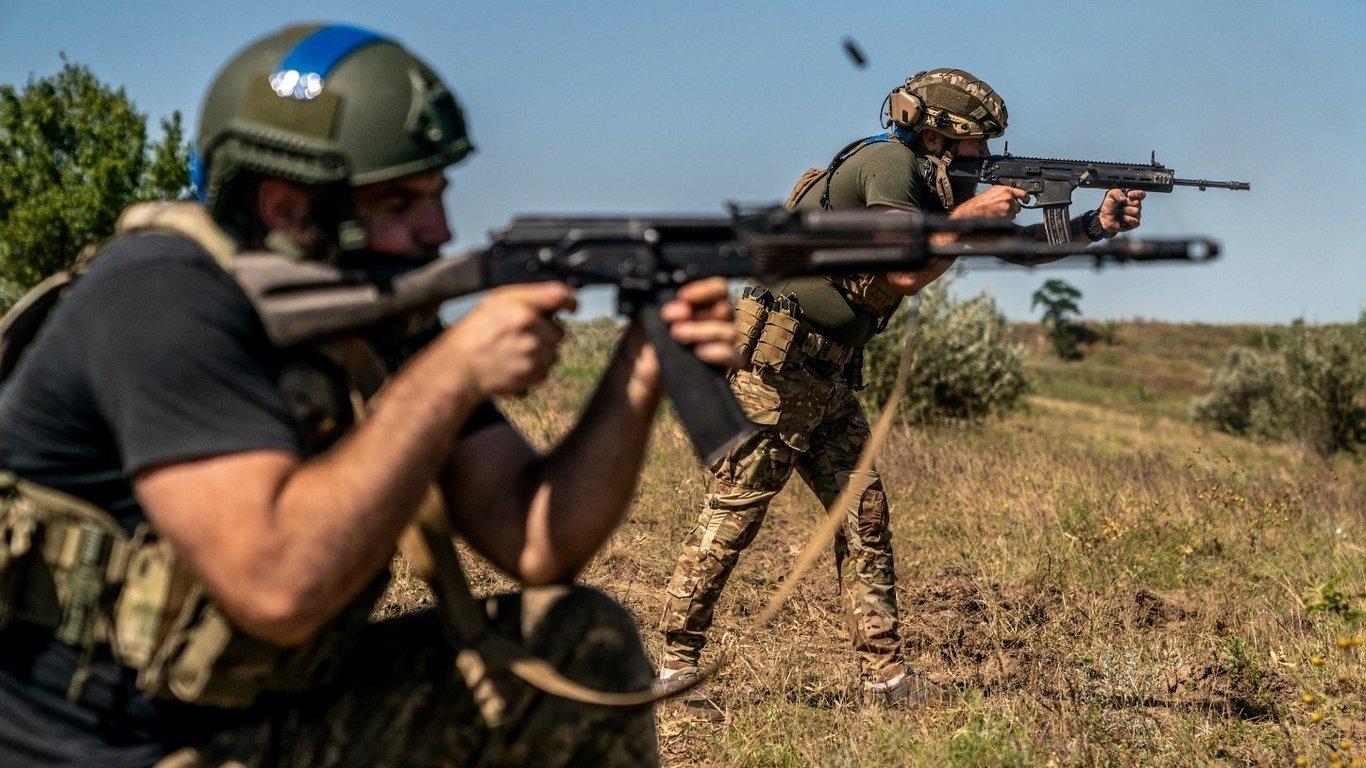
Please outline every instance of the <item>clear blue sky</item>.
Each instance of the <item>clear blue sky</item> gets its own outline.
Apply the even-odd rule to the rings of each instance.
[[[598,2],[407,0],[357,2],[0,0],[0,82],[18,84],[59,71],[61,53],[127,93],[152,122],[178,109],[192,131],[204,87],[222,63],[248,40],[294,21],[337,21],[372,27],[406,42],[445,76],[466,108],[478,153],[455,170],[449,200],[461,247],[483,243],[486,232],[517,212],[721,212],[724,201],[779,201],[805,167],[824,164],[846,141],[878,131],[877,110],[885,93],[917,69],[963,67],[992,83],[1006,98],[1012,123],[1006,137],[1014,154],[1134,162],[1156,156],[1181,176],[1251,181],[1252,192],[1182,190],[1148,197],[1143,231],[1152,236],[1209,235],[1222,242],[1225,255],[1214,265],[1042,273],[1012,268],[977,271],[959,281],[958,292],[971,295],[989,286],[1011,319],[1034,319],[1028,296],[1048,277],[1062,277],[1081,289],[1085,317],[1223,323],[1341,322],[1354,320],[1366,304],[1366,235],[1358,225],[1362,204],[1353,194],[1366,172],[1366,3],[1319,1],[984,2],[943,3],[602,0]],[[840,48],[845,35],[857,40],[870,62],[857,69]],[[1074,211],[1095,207],[1099,193],[1081,190]]]

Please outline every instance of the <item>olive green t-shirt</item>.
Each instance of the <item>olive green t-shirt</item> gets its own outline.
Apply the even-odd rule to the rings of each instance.
[[[855,210],[877,205],[910,211],[944,212],[936,196],[928,195],[921,163],[908,146],[894,140],[866,145],[843,162],[830,180],[830,208],[837,210]],[[824,277],[808,276],[788,279],[767,287],[777,295],[791,294],[796,296],[804,318],[822,334],[842,344],[863,347],[878,331],[879,319],[850,305],[843,293]],[[818,210],[826,182],[822,176],[793,207],[798,210]]]

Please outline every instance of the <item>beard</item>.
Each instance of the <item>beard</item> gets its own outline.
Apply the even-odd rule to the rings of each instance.
[[[955,178],[950,178],[950,186],[955,204],[955,206],[962,203],[972,197],[976,195],[980,185],[976,180]]]

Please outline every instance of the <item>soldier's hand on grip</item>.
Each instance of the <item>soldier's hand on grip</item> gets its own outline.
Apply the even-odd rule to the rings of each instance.
[[[1028,192],[1009,186],[995,185],[957,205],[950,215],[954,218],[998,218],[1013,219],[1020,211],[1023,204],[1029,197]]]
[[[1109,189],[1102,201],[1100,209],[1100,223],[1106,234],[1114,234],[1135,229],[1141,224],[1142,201],[1146,196],[1146,191],[1139,190]]]
[[[442,341],[450,352],[452,364],[465,379],[465,383],[481,396],[520,395],[546,378],[557,359],[557,347],[564,336],[564,330],[554,318],[557,311],[573,311],[577,306],[575,292],[567,285],[556,281],[495,288],[463,318],[444,333]]]

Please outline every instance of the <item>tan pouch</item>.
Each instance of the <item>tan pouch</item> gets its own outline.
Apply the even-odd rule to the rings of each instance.
[[[751,358],[755,368],[766,368],[776,371],[782,371],[787,365],[797,362],[794,358],[801,354],[796,350],[799,327],[799,322],[795,316],[783,312],[769,311]]]
[[[38,522],[31,504],[22,498],[0,488],[0,629],[4,628],[17,615],[21,614],[24,609],[19,603],[27,591],[31,571],[38,556],[34,552],[34,539],[38,534]]]
[[[115,634],[120,661],[139,670],[138,688],[149,696],[205,706],[240,708],[250,706],[265,691],[284,692],[310,690],[333,674],[356,627],[367,622],[370,610],[387,583],[387,572],[376,579],[339,618],[300,647],[284,647],[246,634],[234,628],[223,612],[179,564],[173,551],[162,541],[140,547],[116,610]],[[164,606],[180,606],[173,614]]]
[[[735,308],[737,334],[739,338],[737,351],[742,361],[742,368],[749,365],[757,343],[762,333],[769,311],[765,304],[749,296],[742,296]]]

